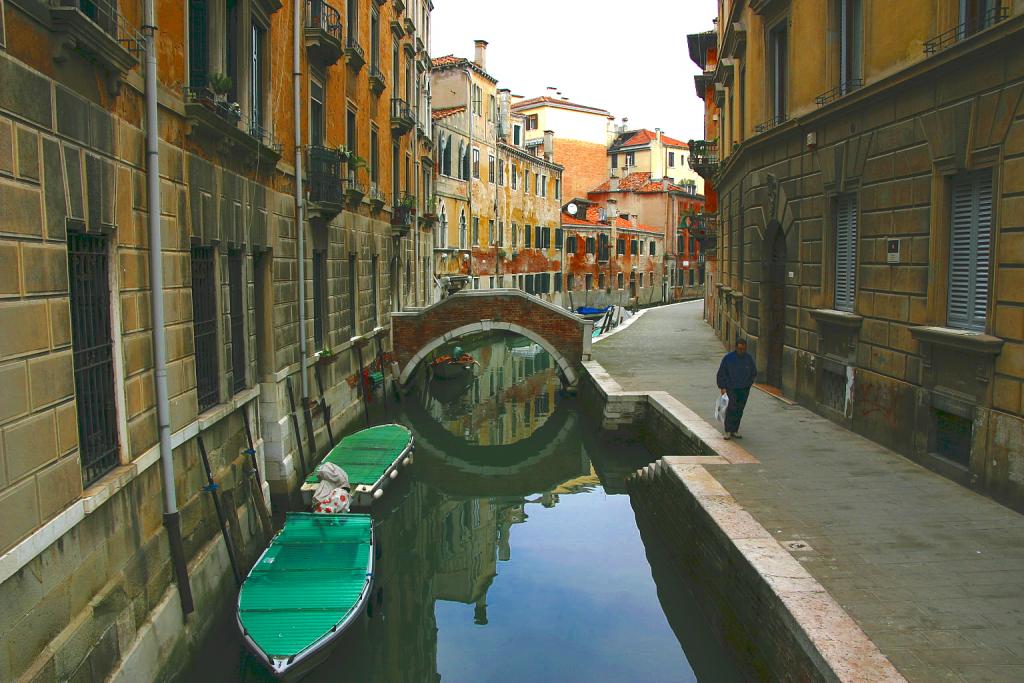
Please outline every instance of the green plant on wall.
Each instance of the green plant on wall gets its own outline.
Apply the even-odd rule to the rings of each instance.
[[[232,88],[233,82],[230,77],[222,73],[213,73],[208,76],[207,83],[209,88],[215,95],[226,96]]]

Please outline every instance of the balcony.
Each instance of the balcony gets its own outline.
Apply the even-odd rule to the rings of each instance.
[[[926,55],[932,55],[997,24],[1009,18],[1009,9],[1000,2],[985,12],[972,17],[952,29],[948,30],[925,42],[924,51]]]
[[[406,7],[404,0],[393,0],[393,4],[396,14],[399,15],[405,11]]]
[[[385,194],[381,191],[375,183],[371,183],[368,194],[369,201],[371,206],[371,210],[376,211],[381,211],[386,203]]]
[[[863,79],[851,79],[828,91],[816,97],[816,103],[819,107],[824,106],[839,98],[863,87],[864,83]]]
[[[422,124],[423,123],[418,123],[416,127],[418,132],[418,139],[428,150],[433,149],[434,143],[431,132],[430,127]]]
[[[403,24],[405,31],[410,37],[414,35],[416,31],[416,27],[411,17],[407,15],[404,19]]]
[[[355,72],[360,71],[366,63],[365,54],[356,37],[354,36],[348,36],[344,51],[346,62]]]
[[[391,103],[391,126],[393,131],[399,135],[403,135],[409,132],[416,124],[415,118],[409,105],[406,101],[400,98],[392,98]]]
[[[404,37],[404,29],[401,21],[395,17],[390,20],[390,27],[396,38],[400,38]]]
[[[776,116],[756,125],[754,129],[756,133],[764,133],[788,121],[788,116],[784,114]]]
[[[358,180],[354,173],[350,172],[350,176],[345,182],[344,186],[345,190],[345,199],[353,206],[359,205],[367,194],[367,187],[363,182]]]
[[[706,179],[710,179],[717,173],[719,165],[718,148],[717,140],[690,140],[688,144],[690,152],[689,159],[690,166],[701,176]]]
[[[684,230],[688,231],[690,236],[700,241],[713,237],[717,229],[717,220],[715,214],[701,213],[695,213],[686,214],[682,219],[679,227],[680,231]]]
[[[391,224],[393,237],[403,237],[407,235],[415,219],[416,213],[416,196],[406,193],[397,198],[393,207]]]
[[[373,94],[380,95],[386,87],[386,81],[383,74],[377,65],[370,66],[369,77],[369,87]]]
[[[424,224],[429,227],[434,225],[438,221],[437,206],[437,202],[436,197],[430,197],[426,203],[421,218]]]
[[[341,211],[344,203],[344,193],[341,170],[342,160],[337,150],[318,146],[310,146],[308,153],[308,173],[309,199],[312,204],[311,211],[330,218]]]
[[[306,0],[306,6],[307,24],[304,30],[305,44],[311,59],[325,67],[335,64],[341,56],[342,46],[342,26],[340,12],[336,9],[322,0]]]
[[[108,91],[114,94],[118,93],[121,78],[137,65],[144,48],[143,36],[131,26],[110,0],[58,0],[49,7],[49,14],[52,30],[57,35],[53,59],[58,62],[64,61],[75,52],[81,53],[101,68],[105,74]]]
[[[191,137],[203,137],[212,144],[212,148],[224,155],[240,158],[246,163],[259,165],[265,164],[271,167],[280,159],[281,145],[276,143],[272,131],[262,125],[261,117],[244,116],[238,103],[228,101],[223,95],[219,95],[204,87],[199,88],[185,87],[184,92],[187,135]]]

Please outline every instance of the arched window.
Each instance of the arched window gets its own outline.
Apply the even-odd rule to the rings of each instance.
[[[467,175],[465,172],[464,160],[467,156],[467,150],[464,142],[460,140],[458,162],[458,177],[461,179],[466,179]]]
[[[452,173],[452,157],[453,153],[451,135],[445,136],[444,151],[444,156],[442,174],[450,177]]]
[[[462,210],[460,214],[459,223],[459,243],[460,249],[466,249],[467,245],[467,224],[465,210]]]
[[[651,256],[655,256],[656,254],[656,242],[652,239],[649,244],[649,255]]]
[[[462,161],[462,173],[461,177],[464,179],[469,179],[471,174],[470,165],[470,151],[468,147],[466,147],[463,152]]]
[[[442,202],[440,208],[440,212],[438,218],[437,226],[435,230],[435,248],[442,248],[446,247],[448,222],[445,206]]]

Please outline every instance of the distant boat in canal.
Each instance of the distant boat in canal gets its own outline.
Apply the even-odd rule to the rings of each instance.
[[[458,358],[448,355],[441,356],[432,361],[429,367],[433,377],[444,380],[448,380],[460,378],[468,375],[472,376],[473,369],[477,365],[477,361],[469,354],[461,354]]]
[[[242,586],[237,602],[237,622],[246,646],[277,679],[296,681],[323,662],[339,638],[356,620],[370,601],[373,588],[375,551],[372,521],[368,514],[336,514],[288,513],[284,526],[257,561]]]
[[[607,314],[613,307],[609,306],[602,308],[582,306],[575,310],[575,313],[586,320],[599,320]]]
[[[406,427],[396,424],[387,424],[364,429],[342,439],[327,455],[321,464],[330,462],[343,469],[348,476],[351,487],[352,507],[358,509],[368,509],[374,501],[383,496],[384,490],[390,482],[398,477],[400,468],[411,463],[413,459],[414,443],[413,435]],[[320,481],[315,468],[301,488],[303,500],[307,505],[312,504],[312,495]]]

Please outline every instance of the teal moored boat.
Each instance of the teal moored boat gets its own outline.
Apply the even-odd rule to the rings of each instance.
[[[399,468],[412,462],[414,445],[413,434],[405,427],[396,423],[367,428],[344,438],[324,457],[323,463],[333,463],[345,471],[351,484],[352,508],[369,508],[373,501],[381,497],[387,484],[398,476]],[[304,502],[311,505],[313,492],[320,481],[315,468],[301,488]]]
[[[284,527],[273,539],[246,578],[238,597],[237,618],[246,646],[278,679],[296,680],[327,658],[333,643],[355,620],[366,606],[372,592],[375,551],[372,524],[369,515],[352,513],[337,515],[305,513],[288,513]]]

